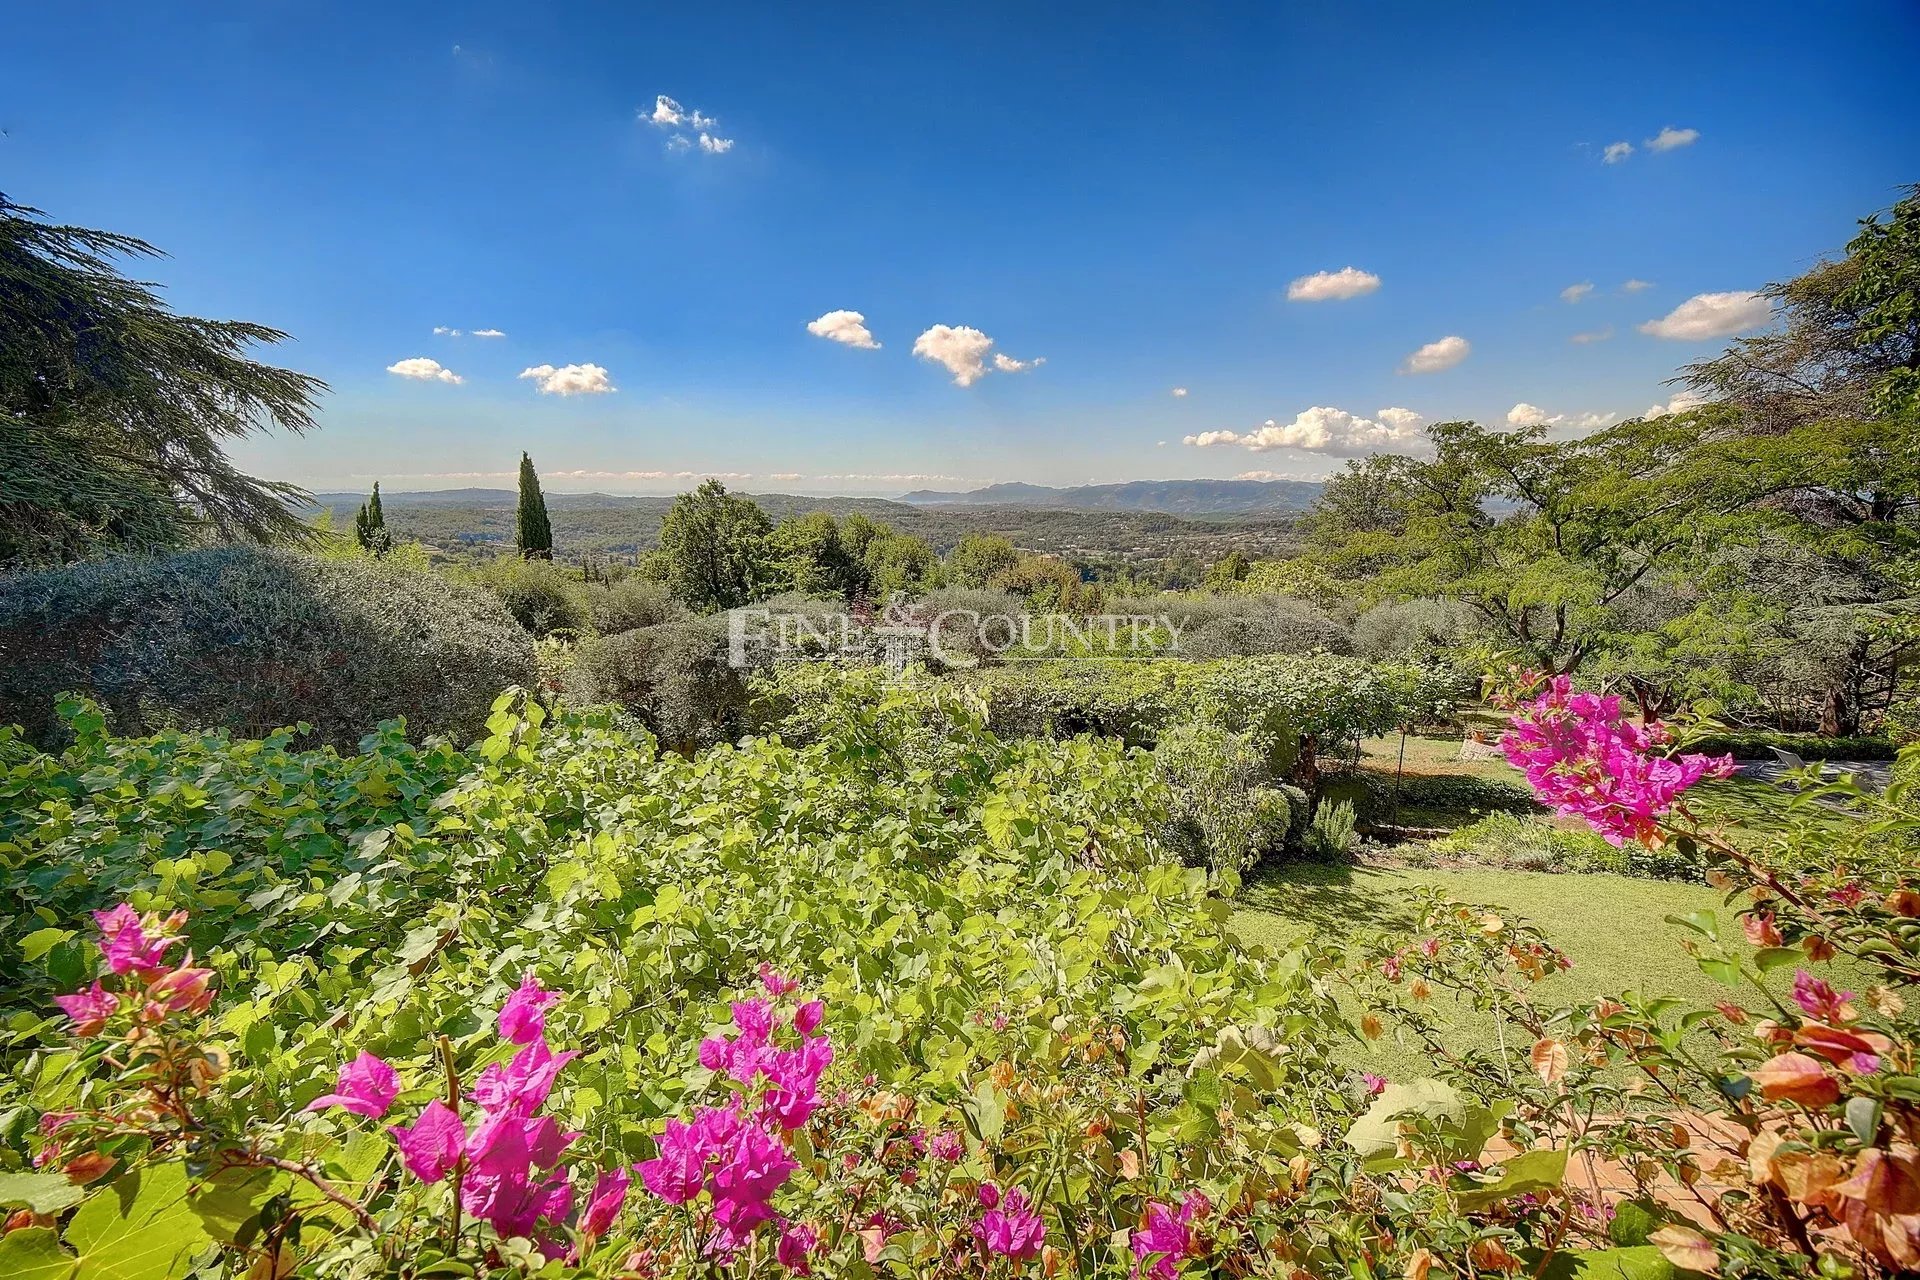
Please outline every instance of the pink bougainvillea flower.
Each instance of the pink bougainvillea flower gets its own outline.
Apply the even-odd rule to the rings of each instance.
[[[543,1105],[561,1069],[579,1054],[575,1051],[554,1054],[543,1039],[536,1039],[519,1051],[508,1064],[491,1064],[480,1074],[468,1096],[488,1112],[509,1111],[525,1118]]]
[[[793,1017],[793,1027],[802,1037],[811,1037],[820,1024],[824,1015],[824,1006],[822,1001],[816,999],[803,1004],[795,1010]]]
[[[795,1274],[804,1276],[811,1274],[809,1258],[820,1246],[820,1236],[817,1230],[805,1223],[783,1223],[775,1251],[776,1260],[784,1267]]]
[[[499,1034],[513,1043],[525,1045],[541,1038],[544,1033],[544,1010],[560,998],[556,993],[546,991],[532,974],[526,974],[519,987],[507,1000],[499,1012],[497,1022]]]
[[[315,1099],[304,1110],[313,1111],[336,1107],[364,1116],[378,1118],[385,1115],[399,1091],[398,1075],[391,1066],[372,1054],[362,1051],[354,1060],[340,1067],[334,1092]]]
[[[1779,947],[1783,938],[1776,925],[1774,913],[1769,911],[1758,911],[1744,917],[1742,921],[1743,932],[1750,945],[1759,948]]]
[[[1187,1257],[1192,1247],[1192,1235],[1187,1225],[1175,1211],[1163,1204],[1152,1202],[1147,1207],[1145,1225],[1131,1234],[1131,1248],[1136,1260],[1134,1275],[1140,1275],[1143,1263],[1147,1274],[1158,1280],[1175,1280],[1180,1263]]]
[[[101,948],[111,972],[123,975],[130,972],[147,973],[161,968],[164,963],[163,954],[178,939],[164,936],[154,937],[147,932],[147,922],[128,904],[123,903],[107,911],[96,911],[93,916],[102,933]]]
[[[978,1201],[982,1208],[990,1210],[998,1206],[1001,1196],[1000,1190],[997,1185],[991,1182],[982,1182],[977,1189],[977,1195]]]
[[[1540,696],[1517,707],[1499,744],[1510,763],[1523,772],[1538,797],[1563,815],[1579,817],[1611,843],[1648,842],[1658,835],[1657,819],[1667,814],[1680,794],[1704,779],[1730,776],[1733,758],[1688,754],[1668,756],[1654,754],[1671,740],[1663,725],[1636,726],[1622,714],[1619,697],[1573,692],[1570,676],[1554,676]]]
[[[965,1156],[965,1146],[963,1138],[957,1130],[943,1129],[934,1134],[929,1141],[929,1149],[934,1158],[950,1163],[958,1162]]]
[[[776,1138],[755,1126],[743,1125],[730,1143],[721,1148],[719,1159],[708,1184],[714,1199],[713,1218],[725,1237],[738,1243],[756,1226],[773,1216],[769,1198],[799,1167]]]
[[[608,1232],[623,1206],[630,1187],[630,1176],[625,1168],[600,1173],[588,1198],[588,1202],[580,1221],[580,1229],[584,1234],[594,1237],[604,1236]]]
[[[989,1252],[1017,1261],[1029,1260],[1038,1255],[1044,1242],[1045,1228],[1042,1220],[1032,1209],[1024,1192],[1016,1188],[1008,1191],[1000,1200],[1001,1208],[990,1208],[973,1227],[972,1232],[977,1242]]]
[[[147,1003],[142,1011],[142,1017],[149,1021],[157,1021],[166,1016],[201,1013],[211,1005],[214,995],[212,987],[214,972],[209,969],[183,966],[163,974],[150,985],[147,992]]]
[[[1377,1096],[1384,1092],[1388,1083],[1387,1078],[1371,1072],[1363,1073],[1362,1080],[1366,1093],[1370,1096]]]
[[[412,1127],[393,1125],[388,1129],[400,1151],[406,1168],[423,1183],[438,1183],[460,1160],[466,1140],[466,1131],[458,1115],[442,1101],[435,1099],[426,1106]]]
[[[670,1118],[658,1142],[659,1155],[638,1165],[643,1184],[650,1193],[669,1204],[683,1204],[697,1196],[704,1184],[708,1150],[698,1126]]]
[[[1802,969],[1796,971],[1792,994],[1795,1001],[1808,1017],[1835,1023],[1844,1023],[1852,1020],[1856,1014],[1850,1003],[1855,998],[1853,992],[1847,991],[1838,992],[1826,981]]]
[[[91,987],[71,994],[54,997],[54,1001],[65,1013],[72,1024],[71,1030],[77,1035],[87,1037],[98,1034],[119,1006],[118,995],[105,989],[97,979]]]
[[[798,989],[798,982],[774,969],[770,963],[762,962],[757,970],[763,988],[769,996],[776,998],[794,991]]]

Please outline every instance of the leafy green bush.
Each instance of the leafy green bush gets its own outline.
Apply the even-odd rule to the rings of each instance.
[[[961,678],[986,701],[991,728],[1000,735],[1067,737],[1082,734],[1115,737],[1131,745],[1151,746],[1165,728],[1190,713],[1192,688],[1201,667],[1175,661],[1131,661],[1115,659],[1087,659],[1014,664],[978,670]]]
[[[1467,606],[1454,600],[1422,599],[1407,601],[1386,601],[1369,608],[1354,620],[1352,631],[1354,653],[1373,659],[1419,659],[1447,653],[1465,642],[1479,630],[1479,622]]]
[[[636,715],[664,742],[684,751],[731,739],[745,730],[748,693],[745,675],[728,664],[725,619],[690,618],[583,640],[565,677],[569,695],[585,703],[615,703]]]
[[[607,585],[590,585],[584,590],[588,613],[593,630],[602,635],[611,635],[676,620],[684,616],[686,611],[664,584],[637,577],[628,577]]]
[[[1310,855],[1325,861],[1335,861],[1345,858],[1357,844],[1356,817],[1354,806],[1346,800],[1320,804],[1305,834],[1305,846]]]
[[[1154,596],[1114,599],[1106,607],[1109,613],[1168,618],[1177,635],[1178,656],[1194,661],[1265,654],[1351,653],[1353,640],[1347,628],[1307,601],[1280,595],[1217,595],[1164,593]]]
[[[0,723],[21,723],[33,740],[46,742],[56,733],[55,700],[69,690],[95,698],[120,732],[144,733],[167,726],[218,727],[254,735],[300,721],[321,741],[347,747],[383,721],[405,716],[413,734],[449,733],[464,739],[478,732],[497,689],[534,678],[533,643],[492,597],[426,573],[391,569],[375,561],[333,561],[257,548],[221,547],[147,559],[108,559],[0,581]]]
[[[1167,815],[1158,832],[1162,842],[1187,864],[1242,873],[1266,856],[1279,854],[1286,846],[1298,816],[1288,796],[1268,785],[1264,757],[1249,739],[1214,724],[1196,721],[1178,725],[1161,736],[1153,752],[1156,769],[1167,790]]]
[[[1632,844],[1616,847],[1586,828],[1567,825],[1542,814],[1495,812],[1428,844],[1431,852],[1438,857],[1515,870],[1576,873],[1599,872],[1665,879],[1698,880],[1701,876],[1692,861],[1669,849],[1656,850]]]
[[[502,555],[484,563],[469,574],[472,581],[496,595],[515,619],[535,637],[585,632],[591,624],[591,606],[584,584],[565,567],[547,559]]]
[[[74,750],[21,778],[9,874],[16,886],[53,872],[74,888],[32,914],[16,895],[31,976],[0,993],[13,1028],[0,1085],[4,1167],[75,1158],[89,1140],[70,1129],[52,1146],[35,1118],[85,1107],[87,1133],[112,1122],[128,1084],[103,1042],[73,1039],[46,999],[96,963],[93,925],[79,911],[121,895],[154,918],[183,909],[194,961],[208,967],[214,1008],[168,1022],[174,1052],[218,1062],[123,1162],[63,1233],[38,1224],[7,1238],[0,1264],[72,1260],[99,1219],[145,1231],[151,1275],[179,1275],[208,1243],[209,1275],[246,1275],[292,1204],[303,1228],[283,1257],[307,1276],[397,1274],[450,1252],[470,1271],[533,1252],[472,1211],[451,1227],[445,1185],[425,1186],[401,1167],[383,1124],[337,1110],[302,1112],[358,1051],[392,1064],[405,1094],[387,1121],[409,1118],[455,1074],[470,1085],[510,1054],[492,1015],[526,975],[556,994],[543,1034],[584,1056],[558,1071],[545,1110],[577,1137],[564,1157],[581,1185],[659,1150],[662,1122],[726,1093],[694,1051],[771,964],[822,1004],[835,1055],[824,1106],[804,1136],[826,1158],[793,1185],[840,1197],[823,1179],[864,1160],[893,1170],[913,1156],[909,1136],[965,1136],[959,1160],[880,1183],[893,1237],[886,1273],[911,1273],[910,1249],[972,1240],[955,1191],[990,1177],[1034,1200],[1064,1243],[1095,1223],[1139,1220],[1149,1200],[1176,1204],[1199,1176],[1220,1205],[1288,1177],[1288,1163],[1350,1119],[1362,1095],[1330,1057],[1343,1015],[1302,964],[1242,950],[1225,931],[1208,874],[1164,863],[1146,828],[1157,793],[1149,760],[1105,741],[1007,742],[961,722],[944,764],[915,763],[905,741],[922,695],[874,685],[869,719],[830,720],[804,748],[763,737],[687,759],[659,754],[602,714],[544,716],[537,705],[504,701],[479,749],[401,768],[392,743],[375,762],[297,759],[210,739],[141,746],[83,733]],[[377,773],[401,800],[347,806],[376,827],[316,830],[310,858],[283,866],[279,822],[263,813],[226,834],[227,862],[192,851],[212,797],[183,812],[173,762],[216,772],[221,804],[259,805],[233,789],[279,775],[301,813]],[[585,1274],[612,1276],[633,1253],[677,1239],[683,1216],[636,1188],[609,1231],[565,1237]],[[822,1230],[820,1275],[865,1274],[864,1218],[822,1198],[809,1213]],[[1153,1134],[1174,1135],[1131,1180],[1100,1173]],[[1135,1259],[1090,1234],[1088,1271],[1122,1277]],[[88,898],[66,866],[91,858],[110,884]],[[675,1252],[663,1273],[691,1275],[708,1264]]]

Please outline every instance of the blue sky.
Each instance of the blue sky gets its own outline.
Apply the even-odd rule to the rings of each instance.
[[[1920,5],[1791,3],[1546,5],[1314,4],[643,5],[34,5],[12,15],[0,64],[0,191],[62,219],[143,236],[172,255],[148,270],[182,311],[267,322],[295,336],[273,356],[332,384],[316,434],[245,443],[235,454],[255,472],[323,489],[504,484],[525,447],[557,490],[664,491],[711,472],[751,491],[879,492],[1014,479],[1051,483],[1244,474],[1323,476],[1352,453],[1413,440],[1420,419],[1547,419],[1559,432],[1670,400],[1663,379],[1756,318],[1745,294],[1834,250],[1920,170]],[[876,349],[809,333],[808,321],[858,311]]]

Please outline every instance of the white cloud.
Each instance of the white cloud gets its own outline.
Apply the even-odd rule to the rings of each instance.
[[[1707,402],[1706,398],[1693,392],[1683,390],[1675,393],[1667,404],[1657,404],[1650,406],[1640,417],[1653,419],[1680,413],[1699,407]]]
[[[965,388],[986,374],[985,358],[994,341],[981,331],[971,327],[936,324],[917,337],[912,350],[914,355],[944,365],[952,375],[955,384]]]
[[[456,337],[461,336],[461,330],[444,326],[435,326],[432,331],[435,335]]]
[[[387,372],[410,379],[438,381],[457,385],[464,381],[463,377],[444,367],[436,360],[425,357],[414,357],[400,360],[387,367]]]
[[[1570,304],[1576,304],[1593,292],[1594,286],[1591,281],[1578,283],[1568,286],[1560,291],[1560,296],[1563,301]]]
[[[1664,317],[1646,322],[1638,326],[1641,332],[1663,339],[1694,341],[1728,336],[1763,326],[1770,321],[1772,312],[1771,302],[1759,293],[1737,292],[1700,293],[1684,302]]]
[[[1177,386],[1170,389],[1170,395],[1175,398],[1184,398],[1188,396],[1189,392],[1188,388],[1181,386]]]
[[[601,394],[614,392],[618,389],[612,385],[607,370],[597,364],[583,363],[557,367],[547,364],[526,368],[517,377],[521,379],[533,379],[539,393],[566,396],[578,394]]]
[[[1646,145],[1651,151],[1662,152],[1690,145],[1700,138],[1699,130],[1691,128],[1678,129],[1671,126],[1666,126],[1654,137],[1646,140]]]
[[[650,113],[644,106],[636,112],[639,119],[657,128],[672,131],[664,146],[671,154],[691,151],[697,142],[699,149],[708,154],[722,154],[734,148],[735,140],[717,135],[719,120],[697,109],[688,109],[669,95],[659,94]]]
[[[1285,426],[1271,419],[1249,433],[1215,430],[1185,436],[1182,443],[1198,447],[1235,446],[1255,452],[1290,449],[1347,456],[1358,456],[1391,448],[1417,446],[1425,442],[1420,430],[1425,421],[1423,416],[1404,408],[1379,409],[1374,419],[1367,419],[1338,408],[1315,406],[1298,414]]]
[[[1402,367],[1402,372],[1413,374],[1422,374],[1442,371],[1460,364],[1470,353],[1472,344],[1466,339],[1456,335],[1450,335],[1425,345],[1407,357]]]
[[[864,323],[864,314],[857,311],[842,309],[828,312],[806,324],[808,332],[835,342],[862,349],[877,349],[881,346]]]
[[[470,335],[479,338],[500,338],[506,336],[505,332],[497,329],[490,328],[472,330]]]
[[[1636,278],[1630,278],[1620,286],[1622,292],[1630,294],[1640,292],[1654,287],[1654,283]]]
[[[1609,144],[1604,149],[1602,155],[1603,162],[1607,164],[1616,164],[1625,160],[1633,154],[1635,150],[1631,143],[1623,140]]]
[[[1330,300],[1345,300],[1371,293],[1380,287],[1380,277],[1371,273],[1348,266],[1334,272],[1322,271],[1295,279],[1288,285],[1287,296],[1289,300],[1314,302]]]
[[[1611,425],[1618,420],[1619,414],[1591,412],[1577,415],[1551,414],[1537,406],[1524,402],[1519,402],[1507,413],[1506,420],[1509,425],[1516,427],[1548,426],[1570,428],[1576,430],[1590,430]]]
[[[1613,327],[1609,325],[1598,330],[1579,332],[1570,336],[1569,341],[1575,344],[1583,345],[1606,341],[1612,337],[1614,332]]]
[[[989,372],[987,358],[994,341],[981,331],[972,327],[935,324],[917,337],[912,349],[914,355],[943,365],[952,375],[955,384],[965,388]],[[1013,373],[1033,368],[1045,363],[1044,356],[1022,361],[1001,353],[993,353],[992,368],[1001,372]]]
[[[795,473],[783,472],[781,473],[772,473],[767,477],[771,480],[784,482],[803,478],[802,473]]]

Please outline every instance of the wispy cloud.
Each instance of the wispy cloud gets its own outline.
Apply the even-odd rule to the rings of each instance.
[[[1609,325],[1598,330],[1579,332],[1570,336],[1569,341],[1575,344],[1584,345],[1607,341],[1614,335],[1613,326]]]
[[[1376,291],[1381,285],[1380,276],[1348,265],[1337,271],[1321,271],[1294,279],[1288,286],[1287,296],[1290,301],[1315,302],[1333,300],[1346,300]]]
[[[639,119],[652,126],[670,132],[665,147],[670,152],[687,152],[698,146],[699,151],[714,155],[724,154],[735,147],[735,139],[721,136],[717,132],[719,120],[697,109],[688,109],[670,95],[658,94],[651,112],[643,106],[636,113]]]
[[[1640,292],[1654,287],[1654,283],[1636,278],[1631,278],[1621,284],[1620,289],[1622,293],[1631,294]]]
[[[1471,343],[1463,337],[1450,335],[1423,346],[1407,357],[1401,368],[1402,372],[1412,374],[1424,374],[1437,372],[1454,367],[1466,359],[1471,351]]]
[[[1177,386],[1170,389],[1170,395],[1175,398],[1184,398],[1188,396],[1189,392],[1188,388],[1181,386]]]
[[[1595,287],[1591,280],[1570,285],[1560,291],[1560,296],[1563,301],[1570,304],[1577,304],[1593,292]]]
[[[464,381],[462,376],[443,366],[436,360],[425,357],[413,357],[397,361],[387,367],[387,372],[405,378],[424,381],[435,381],[457,385]]]
[[[1645,144],[1650,151],[1663,152],[1691,145],[1699,139],[1700,135],[1698,129],[1666,126],[1655,136],[1646,140]]]
[[[1629,142],[1622,140],[1607,145],[1602,152],[1603,163],[1610,164],[1617,164],[1626,160],[1634,153],[1634,146]]]

